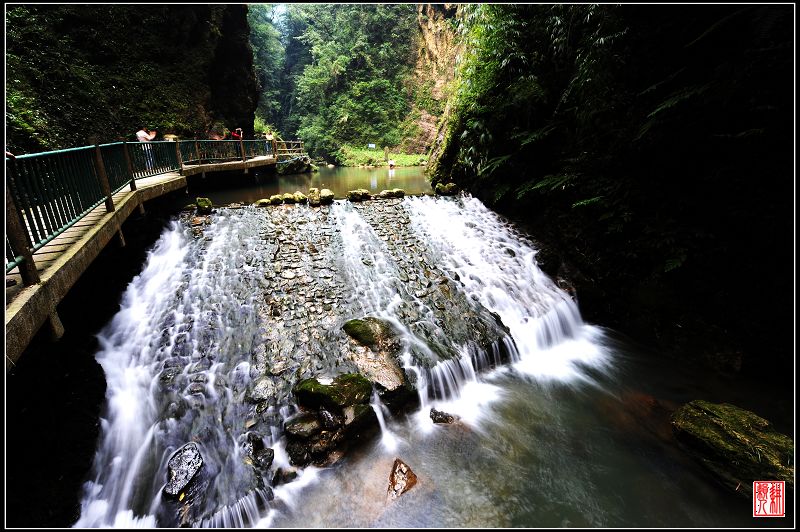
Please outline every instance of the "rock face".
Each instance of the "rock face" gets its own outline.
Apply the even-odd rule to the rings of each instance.
[[[394,500],[404,493],[411,489],[417,482],[417,477],[410,467],[397,457],[394,462],[389,478],[389,483],[387,495],[390,500]]]
[[[697,400],[680,407],[672,416],[672,426],[674,435],[683,448],[703,464],[728,487],[746,497],[751,497],[753,480],[784,480],[788,489],[793,490],[794,464],[793,439],[775,431],[769,422],[753,413],[725,403],[718,404]]]
[[[186,487],[192,480],[203,465],[203,460],[199,450],[195,443],[191,442],[178,449],[168,462],[169,475],[169,479],[163,490],[166,495],[177,497]]]

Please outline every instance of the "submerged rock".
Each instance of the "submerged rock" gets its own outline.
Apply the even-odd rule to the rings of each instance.
[[[286,421],[284,427],[287,434],[297,437],[307,439],[323,430],[321,424],[316,415],[312,413],[304,412]]]
[[[193,479],[203,464],[203,460],[198,447],[196,443],[190,442],[185,445],[176,451],[170,459],[168,463],[169,480],[163,490],[166,495],[175,497],[179,495]]]
[[[389,482],[387,494],[389,499],[393,500],[409,490],[416,485],[418,478],[408,465],[398,458],[396,458],[393,465],[392,470],[389,476]]]
[[[430,416],[433,422],[439,424],[450,424],[455,422],[459,418],[451,414],[431,408],[430,412]]]
[[[695,400],[681,407],[673,414],[672,421],[673,433],[682,447],[712,472],[730,489],[751,498],[753,480],[784,480],[788,489],[793,489],[794,467],[794,450],[792,438],[776,432],[768,421],[751,412],[726,403],[718,404],[700,400]]]
[[[320,201],[321,205],[328,205],[333,203],[335,196],[331,190],[327,189],[322,189],[320,192]]]
[[[268,470],[272,464],[274,460],[274,450],[271,448],[266,448],[256,452],[254,456],[254,465],[258,468],[264,470]]]

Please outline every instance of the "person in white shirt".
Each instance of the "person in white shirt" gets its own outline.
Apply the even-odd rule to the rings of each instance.
[[[144,144],[142,147],[144,152],[147,171],[152,173],[154,166],[154,160],[152,148],[149,144]],[[140,142],[146,142],[151,141],[156,137],[157,131],[151,131],[150,133],[144,125],[136,133],[137,140]]]

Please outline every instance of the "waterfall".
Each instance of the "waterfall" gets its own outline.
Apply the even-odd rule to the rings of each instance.
[[[382,402],[376,391],[373,391],[371,402],[370,404],[374,411],[378,420],[381,431],[381,443],[384,449],[389,452],[394,452],[398,446],[398,442],[397,438],[391,430],[387,426],[385,418],[390,415],[387,407]]]
[[[410,198],[358,205],[340,202],[322,210],[300,205],[275,208],[220,209],[209,223],[195,228],[174,220],[148,254],[144,270],[128,286],[117,314],[98,336],[100,347],[97,357],[107,377],[107,402],[91,479],[85,484],[78,527],[142,526],[266,526],[291,503],[299,490],[319,478],[313,467],[298,472],[297,480],[271,488],[273,469],[289,466],[282,423],[297,410],[290,390],[299,379],[314,376],[321,379],[355,369],[341,354],[349,344],[340,326],[348,319],[372,316],[389,322],[399,336],[398,362],[418,391],[421,408],[417,416],[425,430],[434,430],[428,414],[432,405],[474,423],[504,392],[489,378],[496,369],[510,368],[533,379],[566,382],[586,380],[585,367],[604,369],[609,361],[596,340],[601,331],[583,322],[575,302],[536,266],[534,246],[474,198],[458,199]],[[188,441],[196,444],[204,460],[188,502],[175,501],[162,493],[171,456]],[[381,427],[383,449],[393,451],[401,441],[387,424],[388,410],[374,393],[371,404]],[[274,466],[262,472],[254,466],[252,437],[274,450]]]
[[[266,223],[247,211],[223,213],[200,235],[195,235],[181,223],[173,221],[149,253],[144,271],[130,283],[121,301],[120,310],[97,337],[101,348],[97,356],[107,378],[107,407],[103,415],[100,441],[94,463],[92,480],[86,483],[78,527],[116,526],[122,523],[151,525],[174,516],[162,516],[161,490],[167,480],[167,462],[174,451],[189,441],[198,442],[204,461],[202,471],[208,479],[207,489],[195,506],[202,509],[198,518],[225,504],[248,506],[241,497],[253,475],[244,468],[238,430],[248,412],[243,399],[250,378],[245,369],[258,328],[255,297],[269,249],[260,235]]]
[[[529,241],[498,215],[485,207],[478,199],[468,196],[457,200],[424,198],[408,198],[404,204],[409,212],[413,227],[433,249],[439,262],[457,274],[465,292],[500,317],[509,330],[514,342],[514,368],[538,380],[573,381],[587,378],[580,366],[604,369],[608,364],[607,354],[596,344],[601,330],[583,322],[576,303],[538,267],[535,258],[537,252]]]

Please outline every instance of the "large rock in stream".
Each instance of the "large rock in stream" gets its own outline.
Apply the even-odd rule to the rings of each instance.
[[[304,466],[312,462],[318,465],[330,465],[340,458],[349,442],[359,436],[362,432],[377,425],[377,419],[373,410],[369,403],[372,393],[372,383],[357,373],[338,375],[330,384],[322,384],[316,378],[306,379],[296,385],[294,391],[298,404],[305,411],[286,421],[285,428],[288,442],[286,448],[291,464],[295,466]]]
[[[784,480],[788,490],[793,490],[794,465],[794,454],[793,439],[775,431],[770,422],[751,412],[726,403],[716,404],[701,400],[695,400],[681,407],[673,414],[672,425],[675,436],[684,449],[697,459],[730,489],[747,497],[751,497],[753,482],[759,480]]]
[[[190,442],[185,445],[176,451],[170,459],[168,465],[169,479],[163,490],[165,494],[174,497],[178,497],[192,480],[203,465],[203,459],[196,443]]]
[[[360,319],[351,319],[343,324],[343,329],[352,339],[357,346],[348,353],[348,357],[358,368],[360,373],[372,382],[377,385],[381,399],[390,409],[395,410],[414,395],[414,391],[399,363],[399,357],[402,346],[398,333],[389,322],[373,317],[368,316]]]

